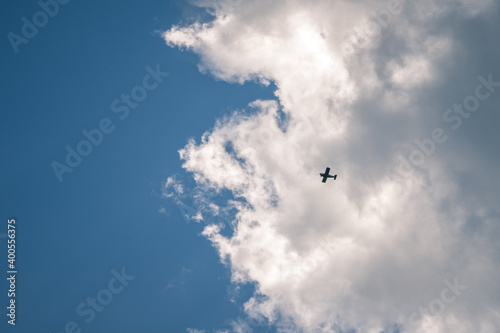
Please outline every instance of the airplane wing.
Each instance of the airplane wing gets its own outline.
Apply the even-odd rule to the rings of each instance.
[[[330,169],[328,166],[325,171],[325,174],[328,175],[330,171]]]
[[[325,183],[326,183],[328,177],[327,176],[323,176],[322,182]]]

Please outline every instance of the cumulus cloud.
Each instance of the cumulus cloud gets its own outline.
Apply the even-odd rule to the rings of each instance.
[[[499,26],[497,5],[492,0],[401,1],[396,8],[393,1],[206,1],[198,2],[212,13],[214,20],[183,27],[175,26],[163,34],[168,45],[200,54],[200,70],[224,81],[243,83],[250,80],[276,84],[276,100],[257,100],[248,107],[254,112],[236,112],[221,119],[197,142],[193,139],[179,152],[185,169],[192,173],[199,187],[217,194],[228,190],[234,197],[222,205],[205,196],[206,207],[233,212],[233,233],[226,235],[220,223],[208,223],[202,234],[212,241],[223,261],[230,266],[234,283],[256,282],[256,294],[244,304],[248,317],[269,322],[283,332],[340,332],[354,329],[358,332],[494,332],[500,330],[499,267],[498,154],[491,154],[499,144],[491,123],[498,119],[499,91],[493,91],[478,110],[463,118],[462,129],[453,130],[442,114],[474,93],[480,75],[500,82],[497,63],[499,49],[493,46]],[[330,165],[339,178],[323,185],[318,174]],[[446,141],[429,141],[437,127]],[[167,187],[182,192],[182,188],[167,180]]]

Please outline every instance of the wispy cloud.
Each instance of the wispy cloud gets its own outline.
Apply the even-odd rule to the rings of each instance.
[[[189,333],[205,333],[205,330],[200,330],[191,328],[187,328],[186,332]]]

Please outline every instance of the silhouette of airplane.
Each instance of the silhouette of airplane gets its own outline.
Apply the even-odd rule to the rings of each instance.
[[[326,183],[327,179],[329,178],[333,178],[335,181],[337,177],[337,175],[332,176],[332,175],[329,174],[330,170],[330,169],[328,166],[325,171],[325,173],[320,173],[320,176],[323,177],[322,182],[325,183]]]

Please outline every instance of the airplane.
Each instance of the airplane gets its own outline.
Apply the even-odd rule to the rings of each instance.
[[[329,178],[333,178],[335,181],[337,177],[337,175],[332,176],[332,175],[329,174],[330,170],[330,169],[328,166],[325,171],[325,173],[320,173],[320,176],[323,177],[322,182],[325,183],[326,183],[327,179]]]

